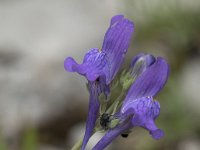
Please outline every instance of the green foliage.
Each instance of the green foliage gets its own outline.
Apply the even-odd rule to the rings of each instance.
[[[7,150],[6,142],[5,141],[0,134],[0,150]]]
[[[23,137],[22,146],[22,150],[37,150],[38,148],[37,149],[38,143],[38,137],[36,129],[32,128],[28,128],[30,129],[27,129]]]

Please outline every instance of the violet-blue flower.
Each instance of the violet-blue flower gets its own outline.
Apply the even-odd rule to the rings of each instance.
[[[107,31],[105,35],[103,45],[101,49],[93,48],[87,52],[83,60],[82,64],[78,64],[73,58],[69,57],[65,59],[64,65],[65,69],[70,72],[76,72],[86,77],[88,81],[90,94],[88,116],[86,124],[86,128],[81,150],[85,149],[85,147],[89,139],[92,134],[95,123],[98,116],[99,107],[99,103],[98,96],[103,92],[107,97],[110,91],[109,86],[111,82],[114,78],[120,68],[123,61],[128,48],[133,30],[133,23],[122,15],[116,15],[111,20],[110,26]]]
[[[87,52],[85,56],[82,64],[77,64],[73,58],[69,57],[65,59],[64,65],[66,70],[72,72],[76,72],[80,74],[85,76],[88,80],[89,81],[94,81],[98,78],[102,78],[102,82],[103,81],[108,85],[113,79],[120,68],[121,65],[123,61],[128,48],[133,30],[133,23],[122,15],[116,15],[118,16],[114,16],[111,20],[110,26],[107,31],[104,38],[103,45],[101,49],[93,48],[89,51]]]
[[[160,139],[165,133],[155,125],[155,120],[159,115],[160,111],[160,107],[159,102],[154,100],[154,96],[163,88],[168,78],[169,71],[169,67],[167,63],[164,58],[159,57],[155,58],[151,55],[140,54],[135,57],[132,62],[132,69],[135,80],[129,89],[127,94],[119,111],[114,116],[118,118],[119,122],[114,128],[110,128],[98,143],[94,146],[93,150],[101,150],[111,143],[115,138],[121,134],[130,130],[135,126],[139,126],[148,130],[151,136],[155,139]],[[141,62],[143,63],[139,63],[140,60],[145,60]]]

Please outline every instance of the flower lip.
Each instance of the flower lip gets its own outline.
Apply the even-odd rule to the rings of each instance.
[[[78,64],[74,59],[70,57],[66,58],[65,63],[64,61],[64,66],[67,71],[72,72],[76,72],[80,74],[85,76],[89,81],[94,81],[100,76],[107,75],[103,72],[105,72],[107,68],[106,67],[107,59],[104,58],[106,57],[105,53],[97,51],[99,50],[95,48],[96,49],[91,49],[91,50],[87,52],[85,56],[82,64]]]
[[[134,101],[131,101],[122,106],[121,111],[122,114],[131,115],[131,114],[133,115],[131,119],[132,126],[139,126],[144,128],[148,130],[151,136],[155,139],[160,139],[163,135],[164,137],[164,132],[160,129],[157,128],[154,121],[159,115],[160,111],[160,106],[158,102],[153,100],[153,97],[149,97],[143,97],[138,99]]]
[[[148,106],[151,105],[152,101],[153,103],[153,97],[149,96],[145,97],[144,97],[136,99],[132,101],[130,101],[124,104],[121,109],[121,113],[124,114],[135,114],[136,112],[145,111],[145,108],[146,110]]]
[[[64,67],[67,71],[72,72],[77,72],[81,74],[84,74],[85,72],[85,70],[81,69],[83,68],[78,65],[80,64],[76,64],[78,63],[71,57],[67,57],[64,62]]]
[[[164,134],[163,130],[159,129],[157,129],[153,131],[150,131],[150,135],[156,140],[158,140],[164,136]]]

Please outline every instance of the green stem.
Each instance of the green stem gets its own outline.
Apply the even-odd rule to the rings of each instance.
[[[80,150],[81,148],[82,143],[82,139],[80,139],[80,140],[75,143],[75,145],[70,149],[73,150]]]
[[[111,111],[112,111],[112,114],[114,114],[118,106],[119,102],[121,101],[124,95],[124,91],[123,91],[120,93],[119,97],[115,100],[115,102],[108,108],[106,112],[109,114],[111,113]],[[113,111],[112,110],[113,110]]]

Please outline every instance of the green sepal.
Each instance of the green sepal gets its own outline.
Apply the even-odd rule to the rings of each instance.
[[[120,84],[121,84],[124,91],[127,91],[131,85],[134,81],[134,79],[131,74],[130,71],[125,72],[127,71],[123,71],[120,78]]]
[[[117,126],[119,124],[120,120],[118,119],[112,119],[109,125],[109,128],[113,128]]]

